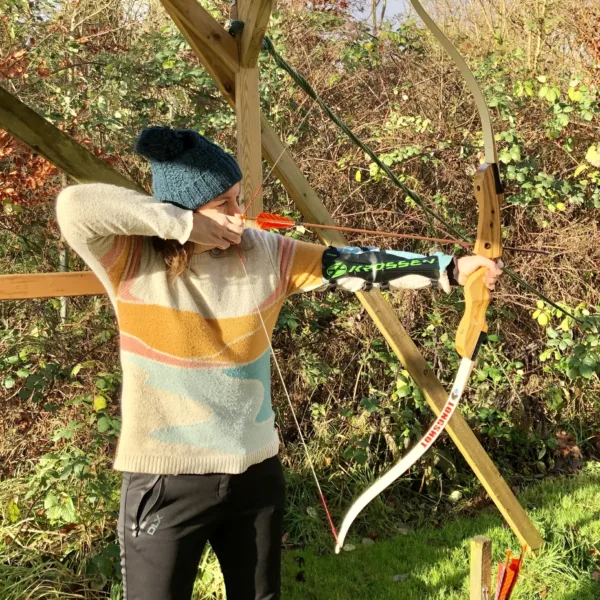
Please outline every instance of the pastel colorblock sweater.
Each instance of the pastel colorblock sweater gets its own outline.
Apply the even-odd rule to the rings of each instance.
[[[255,305],[254,293],[270,337],[284,298],[297,291],[314,289],[322,285],[321,260],[325,247],[299,242],[286,237],[250,229],[245,232],[243,253],[248,275],[247,279],[236,250],[224,251],[218,258],[208,252],[194,254],[189,268],[173,282],[168,280],[163,258],[153,247],[150,236],[186,242],[192,230],[192,212],[124,188],[105,184],[85,184],[64,188],[57,200],[57,219],[64,238],[103,282],[118,318],[122,375],[122,428],[114,466],[116,470],[163,474],[224,472],[241,473],[251,465],[277,454],[279,443],[271,407],[269,346]]]

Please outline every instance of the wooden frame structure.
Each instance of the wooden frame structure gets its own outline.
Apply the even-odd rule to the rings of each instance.
[[[274,166],[275,173],[307,221],[330,225],[334,223],[320,199],[301,172],[259,109],[257,60],[262,39],[270,17],[271,0],[237,0],[237,17],[246,24],[237,41],[195,0],[161,0],[163,5],[227,100],[236,110],[238,125],[238,158],[243,174],[243,201],[249,202],[262,183],[262,157]],[[0,88],[0,126],[56,165],[78,182],[104,182],[138,189],[135,185],[79,145],[9,94]],[[449,434],[519,540],[535,551],[543,544],[542,538],[458,410],[447,425]],[[446,400],[447,393],[382,295],[376,291],[356,294],[380,331],[421,390],[434,413],[438,415]],[[9,275],[0,277],[0,300],[103,293],[103,289],[93,274],[71,273],[67,274]],[[348,244],[340,232],[314,229],[324,244],[342,246]],[[262,211],[262,198],[258,196],[253,202],[251,214]]]

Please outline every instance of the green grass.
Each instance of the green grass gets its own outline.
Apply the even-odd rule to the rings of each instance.
[[[519,543],[492,506],[471,517],[449,518],[443,527],[425,526],[407,535],[383,539],[370,546],[362,545],[360,539],[348,539],[357,549],[337,556],[333,552],[333,541],[325,551],[322,541],[325,524],[311,516],[295,526],[300,528],[322,526],[307,538],[315,540],[303,551],[285,551],[283,562],[283,600],[468,600],[469,540],[476,535],[486,535],[493,540],[494,562],[503,559],[505,549],[519,550]],[[572,477],[548,478],[519,494],[519,499],[546,541],[544,549],[535,556],[526,558],[523,573],[513,600],[600,600],[600,584],[593,581],[592,572],[600,570],[600,463],[588,463],[580,473]],[[0,600],[33,600],[67,598],[121,600],[121,585],[110,576],[113,585],[100,591],[97,580],[76,557],[84,557],[83,551],[68,553],[70,557],[67,561],[54,545],[58,535],[44,535],[44,530],[29,540],[28,547],[12,544],[3,546],[4,537],[0,528]],[[194,600],[220,600],[224,598],[222,578],[214,553],[206,553],[195,587]],[[374,531],[382,531],[382,523],[389,523],[389,515],[376,510],[368,516]],[[0,497],[0,509],[18,492],[13,482],[11,487],[4,481],[5,498]],[[403,581],[393,582],[394,575],[407,575]],[[35,523],[28,518],[27,523],[33,527]],[[291,497],[288,502],[302,499]]]
[[[333,552],[318,556],[310,549],[286,552],[284,556],[283,599],[288,600],[362,600],[468,600],[469,539],[477,534],[492,538],[494,564],[502,560],[506,549],[519,550],[518,541],[495,510],[486,510],[470,518],[453,519],[442,528],[428,527],[366,547],[358,539],[350,539],[356,550],[336,556]],[[600,600],[600,585],[590,576],[595,569],[600,570],[600,465],[591,462],[579,475],[568,478],[549,478],[522,493],[519,498],[546,542],[544,549],[535,556],[527,557],[513,600]],[[404,581],[394,582],[394,575],[409,575]]]

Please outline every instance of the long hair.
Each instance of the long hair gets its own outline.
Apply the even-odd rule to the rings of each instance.
[[[195,243],[189,241],[182,244],[176,240],[171,239],[167,240],[161,238],[157,236],[152,236],[151,240],[154,249],[161,254],[164,260],[168,277],[172,282],[178,278],[188,267],[194,254]],[[238,251],[244,256],[254,246],[246,235],[242,234],[242,241],[237,247]],[[211,250],[211,256],[216,258],[222,256],[229,251],[233,251],[234,246],[224,251],[216,249]]]
[[[170,239],[166,240],[154,235],[152,242],[154,249],[162,255],[166,266],[168,277],[173,281],[179,277],[188,267],[194,254],[195,242],[188,241],[182,244],[176,240]]]

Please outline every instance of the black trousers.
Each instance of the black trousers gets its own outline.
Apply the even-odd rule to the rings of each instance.
[[[285,493],[284,475],[277,456],[251,467],[243,474],[173,475],[156,475],[124,472],[122,488],[120,516],[118,528],[125,600],[189,600],[205,544],[209,541],[219,561],[224,576],[228,600],[279,600],[282,524]]]

